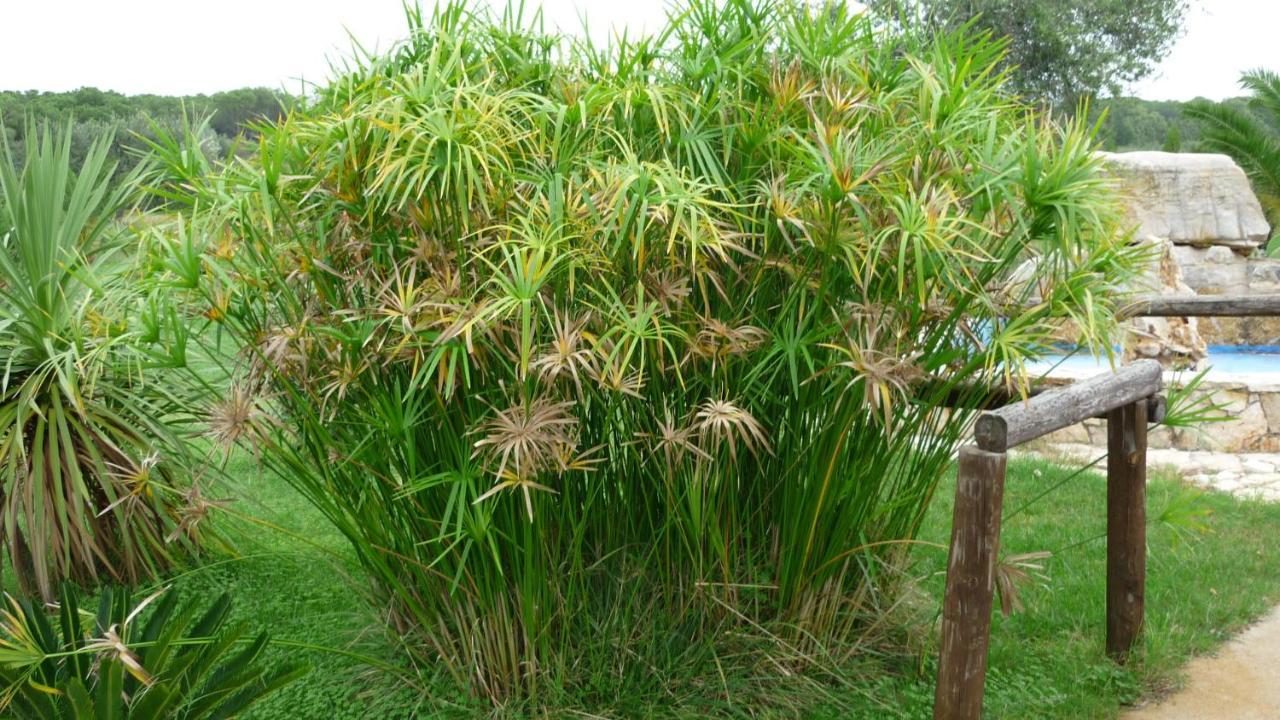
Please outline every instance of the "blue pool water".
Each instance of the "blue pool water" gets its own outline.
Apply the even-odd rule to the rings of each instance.
[[[1256,346],[1211,346],[1207,363],[1220,372],[1241,373],[1280,373],[1280,347]]]
[[[1211,373],[1271,373],[1280,374],[1280,346],[1225,346],[1215,345],[1209,347],[1209,354],[1206,365],[1212,368]],[[1031,365],[1032,372],[1045,372],[1051,369],[1077,372],[1092,369],[1103,370],[1109,366],[1105,359],[1100,360],[1083,353],[1067,356],[1051,356]]]

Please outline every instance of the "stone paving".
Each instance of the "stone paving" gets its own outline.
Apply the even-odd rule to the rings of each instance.
[[[1251,453],[1241,454],[1194,450],[1161,449],[1148,449],[1148,466],[1153,467],[1164,466],[1174,470],[1196,485],[1241,496],[1280,502],[1280,453]],[[1074,443],[1058,443],[1047,446],[1051,452],[1069,457],[1073,460],[1088,462],[1105,452],[1094,446]]]

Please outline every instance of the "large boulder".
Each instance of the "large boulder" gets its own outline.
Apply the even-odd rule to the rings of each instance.
[[[1246,175],[1232,159],[1224,155],[1151,152],[1103,153],[1109,173],[1120,180],[1121,191],[1125,194],[1131,218],[1137,226],[1135,236],[1166,238],[1176,245],[1223,246],[1244,251],[1252,251],[1267,241],[1270,229],[1259,202],[1251,189]]]
[[[1268,240],[1271,231],[1244,172],[1226,155],[1135,152],[1118,154],[1102,153],[1108,172],[1116,178],[1138,241],[1162,243],[1158,261],[1134,289],[1141,292],[1212,295],[1254,295],[1280,292],[1280,260],[1262,257],[1256,250]],[[1138,319],[1126,347],[1131,357],[1156,357],[1168,366],[1190,364],[1200,356],[1203,343],[1265,345],[1280,344],[1280,318],[1212,318],[1184,324],[1176,320]],[[1169,266],[1171,260],[1177,267],[1178,277],[1173,280]]]

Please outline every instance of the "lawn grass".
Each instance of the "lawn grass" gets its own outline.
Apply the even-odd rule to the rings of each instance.
[[[1042,562],[1047,579],[1021,587],[1024,612],[994,619],[986,707],[989,718],[1109,718],[1144,695],[1164,693],[1177,684],[1179,668],[1190,656],[1208,651],[1280,601],[1280,545],[1273,541],[1280,524],[1280,506],[1188,489],[1166,474],[1154,473],[1149,486],[1149,546],[1146,630],[1142,649],[1129,667],[1117,668],[1103,653],[1104,628],[1105,480],[1091,471],[1062,483],[1073,470],[1031,458],[1011,462],[1002,545],[1005,556],[1044,550],[1055,554]],[[237,616],[270,628],[276,640],[343,649],[387,659],[391,643],[379,635],[376,619],[361,600],[342,540],[302,498],[276,479],[260,477],[249,457],[235,458],[231,469],[246,497],[233,509],[287,529],[287,533],[240,521],[235,528],[243,558],[209,565],[175,579],[172,584],[183,593],[212,593],[226,588],[235,592]],[[429,708],[414,704],[420,695],[389,672],[371,669],[348,656],[279,645],[271,651],[281,656],[301,654],[316,666],[312,673],[259,706],[247,717],[256,719],[329,720],[487,715],[483,705],[467,710],[452,704],[456,699],[435,697]],[[930,640],[922,651],[850,670],[854,685],[836,691],[851,695],[838,714],[868,717],[924,718],[931,712],[935,646]],[[928,633],[942,593],[945,549],[949,534],[953,479],[947,478],[939,489],[910,565],[926,611],[924,631]],[[648,717],[661,705],[647,705],[629,713],[624,703],[612,703],[601,715]],[[828,704],[816,695],[802,716],[822,716]],[[739,703],[735,715],[753,715]],[[1186,531],[1197,524],[1205,528],[1192,536]]]
[[[227,469],[235,487],[226,494],[241,498],[228,506],[236,515],[252,517],[263,524],[236,519],[224,520],[225,530],[236,545],[237,558],[217,559],[169,581],[172,588],[184,594],[214,594],[230,590],[234,596],[233,618],[270,630],[274,657],[302,659],[312,665],[312,672],[258,704],[244,717],[260,720],[340,720],[362,718],[412,718],[418,694],[389,672],[377,670],[346,654],[300,648],[297,644],[336,649],[386,660],[388,643],[378,636],[377,619],[360,597],[359,576],[344,540],[306,500],[276,478],[261,473],[249,455],[237,455]]]
[[[1002,538],[1002,557],[1044,550],[1055,554],[1042,563],[1048,580],[1024,587],[1020,596],[1026,609],[1007,618],[997,614],[993,622],[986,701],[986,716],[998,718],[1111,718],[1144,695],[1163,694],[1178,685],[1180,667],[1192,656],[1208,651],[1280,602],[1280,545],[1273,540],[1280,525],[1280,506],[1190,489],[1168,473],[1154,470],[1148,486],[1148,571],[1145,630],[1141,649],[1129,667],[1120,668],[1105,657],[1105,478],[1089,471],[1056,487],[1075,470],[1039,460],[1023,459],[1010,463]],[[899,679],[895,686],[906,704],[902,717],[926,717],[931,705],[930,679],[937,661],[929,657],[922,680]],[[939,490],[920,539],[944,544],[948,541],[954,481],[949,478]],[[940,599],[943,587],[944,551],[917,553],[917,568],[934,572],[927,582],[929,596]]]

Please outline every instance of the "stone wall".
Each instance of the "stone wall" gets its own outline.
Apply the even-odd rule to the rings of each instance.
[[[1221,414],[1231,416],[1226,422],[1208,423],[1196,428],[1154,427],[1148,438],[1150,447],[1237,453],[1252,452],[1280,453],[1280,376],[1270,382],[1230,380],[1204,383],[1195,394],[1219,406]],[[1106,420],[1092,419],[1080,424],[1046,436],[1047,442],[1089,444],[1106,448]],[[1166,377],[1166,384],[1172,382],[1172,377]]]
[[[1126,333],[1123,339],[1125,361],[1130,362],[1137,359],[1155,359],[1167,368],[1180,369],[1195,368],[1208,357],[1208,347],[1200,331],[1201,317],[1135,317],[1126,324]],[[1176,247],[1167,239],[1148,237],[1141,241],[1151,246],[1153,259],[1140,280],[1136,290],[1146,294],[1193,296],[1197,294],[1183,279],[1181,266],[1175,256]]]
[[[1280,259],[1244,256],[1228,248],[1220,246],[1203,247],[1178,246],[1173,249],[1174,256],[1181,268],[1183,281],[1198,294],[1209,295],[1232,294],[1280,294]],[[1199,322],[1199,331],[1208,344],[1232,345],[1280,345],[1280,318],[1202,318]]]

